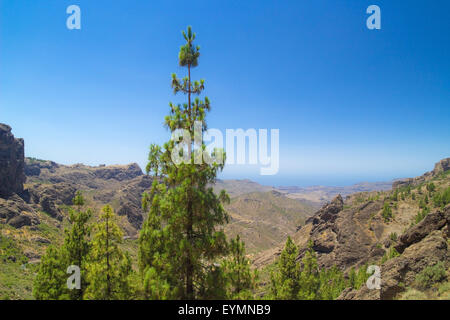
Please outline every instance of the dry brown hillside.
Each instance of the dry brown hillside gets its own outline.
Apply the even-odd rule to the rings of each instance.
[[[240,195],[231,199],[231,203],[225,207],[231,217],[231,221],[225,228],[227,235],[233,237],[239,233],[246,244],[248,253],[256,253],[271,248],[280,244],[288,235],[292,235],[299,226],[303,225],[306,219],[315,211],[313,207],[300,201],[288,198],[284,195],[276,191],[258,192]]]

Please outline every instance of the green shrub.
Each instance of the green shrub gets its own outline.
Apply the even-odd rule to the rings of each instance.
[[[429,288],[435,284],[444,281],[446,278],[446,270],[443,262],[439,262],[432,266],[428,266],[423,270],[416,276],[415,283],[416,287],[423,290]]]
[[[422,209],[426,208],[427,204],[424,198],[422,198],[421,200],[420,198],[419,204],[419,208]]]
[[[398,256],[400,256],[400,254],[395,248],[391,247],[389,251],[385,253],[386,254],[382,257],[381,264],[382,264],[388,260],[394,258]]]
[[[436,189],[436,185],[435,187],[434,183],[430,182],[432,183],[427,184],[426,189],[427,187],[428,192],[433,193]]]
[[[383,207],[382,216],[383,217],[385,222],[387,222],[391,220],[392,216],[392,210],[389,204],[390,203],[385,202]]]
[[[396,232],[394,232],[390,234],[390,239],[395,242],[395,240],[396,242],[398,237]]]
[[[447,281],[442,283],[438,285],[438,291],[439,299],[444,300],[450,300],[450,282]]]
[[[415,224],[419,223],[421,221],[430,213],[430,209],[427,207],[423,208],[425,209],[419,211],[417,215],[415,217]]]
[[[395,189],[395,190],[392,195],[391,198],[393,201],[398,201],[398,189]]]

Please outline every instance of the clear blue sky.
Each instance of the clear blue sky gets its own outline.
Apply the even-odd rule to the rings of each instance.
[[[258,167],[229,167],[222,178],[250,178],[265,184],[282,185],[340,185],[418,175],[431,169],[435,162],[450,155],[450,1],[361,0],[355,1],[241,1],[194,1],[92,0],[50,1],[0,0],[0,121],[12,125],[14,134],[25,139],[26,155],[67,164],[82,162],[90,165],[137,162],[145,166],[148,147],[152,142],[163,143],[170,135],[162,126],[163,118],[168,113],[168,101],[180,102],[180,97],[174,97],[170,88],[171,72],[184,75],[177,63],[178,48],[183,42],[181,30],[192,24],[201,48],[200,66],[193,72],[193,77],[206,79],[206,93],[213,103],[208,126],[215,128],[280,128],[280,170],[278,175],[265,177],[258,175]],[[371,3],[381,7],[382,30],[366,29],[366,9]],[[71,3],[81,6],[82,30],[68,30],[66,9]]]

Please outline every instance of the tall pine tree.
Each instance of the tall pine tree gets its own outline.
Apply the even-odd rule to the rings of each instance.
[[[198,66],[199,47],[194,45],[195,35],[190,26],[183,34],[186,43],[179,50],[179,65],[187,69],[187,76],[181,79],[172,74],[172,87],[175,93],[183,93],[188,102],[175,105],[170,102],[170,113],[165,119],[165,126],[174,134],[184,129],[188,137],[183,136],[183,142],[173,138],[161,148],[153,146],[150,151],[148,170],[153,172],[156,177],[150,195],[144,195],[144,207],[151,207],[148,220],[141,231],[140,250],[140,271],[149,277],[156,272],[161,281],[168,284],[171,298],[189,299],[206,298],[208,281],[216,271],[213,267],[215,261],[226,253],[226,238],[220,226],[228,221],[228,216],[223,208],[222,203],[230,199],[223,191],[218,197],[210,186],[216,181],[217,173],[223,169],[223,161],[197,161],[203,158],[225,157],[219,150],[208,156],[203,143],[194,144],[206,130],[206,114],[210,109],[210,101],[206,96],[203,101],[197,97],[204,90],[204,80],[194,81],[190,78],[192,69]],[[180,156],[186,161],[177,164],[172,161],[172,154]],[[157,245],[151,244],[152,239],[157,239]],[[185,138],[190,138],[184,149]]]

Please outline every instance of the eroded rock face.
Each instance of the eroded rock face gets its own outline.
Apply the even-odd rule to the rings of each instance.
[[[59,208],[60,205],[72,205],[72,200],[74,197],[77,189],[73,184],[65,183],[56,183],[58,184],[46,185],[32,184],[27,190],[29,197],[29,202],[36,205],[40,210],[45,212],[57,220],[62,221],[64,216]]]
[[[370,201],[358,207],[344,210],[343,201],[342,196],[337,196],[332,202],[326,205],[321,209],[312,217],[307,220],[307,224],[311,224],[311,230],[307,236],[313,242],[313,248],[317,254],[319,267],[331,268],[334,265],[344,270],[356,264],[362,264],[371,259],[376,259],[384,255],[384,250],[377,248],[374,243],[372,232],[367,226],[370,220],[374,220],[372,216],[382,208],[382,201]],[[305,245],[300,247],[300,260],[302,257],[308,246]]]
[[[393,299],[407,288],[413,284],[418,274],[427,267],[432,266],[441,261],[449,264],[448,242],[449,238],[448,229],[450,222],[450,204],[442,211],[438,211],[431,213],[423,220],[418,224],[411,227],[399,238],[399,243],[394,247],[402,254],[385,262],[381,267],[381,290],[369,290],[366,286],[362,286],[359,290],[348,289],[344,290],[338,299],[347,300],[368,300],[379,299],[386,300]]]
[[[0,198],[7,198],[15,193],[20,194],[23,192],[23,184],[26,179],[24,172],[24,143],[23,139],[15,139],[11,131],[11,127],[5,124],[0,124]]]
[[[444,261],[448,259],[447,254],[448,250],[446,241],[441,230],[435,230],[426,236],[422,241],[415,243],[410,246],[399,256],[385,262],[381,267],[381,290],[375,289],[369,289],[364,284],[358,291],[350,288],[344,290],[338,298],[338,300],[389,300],[395,298],[398,294],[402,292],[415,281],[417,274],[427,267],[435,265],[438,261]]]
[[[125,166],[117,166],[99,167],[94,171],[97,178],[106,180],[110,179],[114,179],[118,181],[130,180],[142,175],[143,175],[142,171],[137,163],[133,163]]]
[[[423,175],[418,177],[412,178],[401,179],[396,181],[392,184],[392,188],[394,189],[407,186],[410,185],[417,185],[424,182],[428,181],[434,177],[440,174],[449,170],[450,170],[450,158],[445,158],[436,163],[433,170],[429,172],[427,172]]]
[[[139,166],[134,163],[126,165],[110,165],[88,166],[83,164],[67,165],[58,164],[51,161],[25,158],[25,169],[27,176],[28,190],[26,190],[26,199],[38,210],[44,211],[54,218],[62,221],[63,215],[61,205],[70,205],[77,190],[92,194],[93,205],[99,208],[106,204],[111,204],[118,215],[125,216],[127,222],[121,225],[127,235],[135,235],[140,228],[144,218],[141,206],[141,199],[142,193],[150,188],[153,181],[151,177],[143,174]]]
[[[41,172],[42,169],[45,169],[52,173],[54,173],[57,168],[59,168],[59,165],[54,162],[29,158],[25,158],[25,175],[30,177],[35,176],[39,176]]]
[[[343,205],[344,203],[342,198],[341,195],[338,195],[329,203],[325,205],[312,217],[307,220],[306,223],[311,222],[315,225],[322,223],[333,222],[336,218],[338,213],[343,210]]]
[[[410,286],[414,281],[417,274],[427,267],[435,265],[437,262],[446,260],[447,256],[447,242],[443,236],[442,230],[435,230],[428,235],[421,241],[412,245],[405,249],[402,255],[392,259],[383,264],[381,268],[382,276],[380,299],[391,299],[404,290],[406,286]]]
[[[432,171],[433,175],[437,175],[443,172],[450,170],[450,158],[445,158],[447,159],[442,159],[442,160],[435,164],[434,170]]]
[[[446,225],[448,219],[450,219],[450,204],[442,211],[437,211],[433,213],[428,214],[423,220],[416,225],[407,230],[404,234],[400,236],[399,241],[395,248],[400,254],[409,246],[420,241],[433,231],[438,230],[442,228]]]
[[[138,230],[142,227],[143,217],[141,205],[141,196],[143,192],[151,187],[153,179],[152,177],[146,175],[144,176],[140,176],[135,178],[120,191],[120,204],[117,213],[118,215],[122,215],[127,217],[127,219],[132,226]]]
[[[0,223],[8,224],[16,228],[20,228],[26,226],[36,225],[40,223],[39,219],[34,209],[29,205],[21,198],[15,194],[6,199],[0,198]]]

